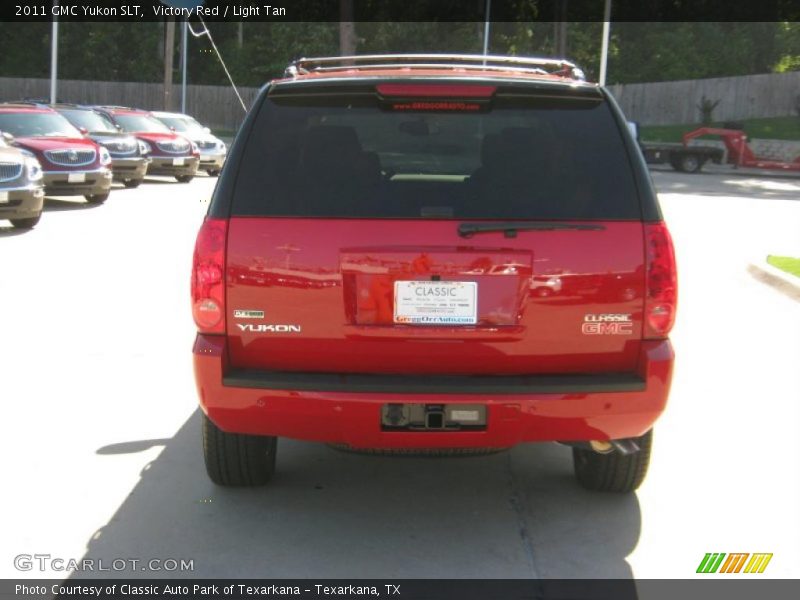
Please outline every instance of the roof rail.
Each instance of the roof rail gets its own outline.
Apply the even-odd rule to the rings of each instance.
[[[557,75],[581,81],[586,80],[583,71],[572,62],[561,59],[491,55],[459,54],[391,54],[389,55],[362,55],[308,58],[300,58],[289,64],[285,71],[285,77],[292,77],[313,72],[330,72],[350,70],[370,70],[391,68],[422,69],[486,70]]]
[[[45,101],[41,101],[37,99],[26,99],[22,100],[10,100],[4,101],[0,104],[7,105],[21,105],[41,107],[49,107],[49,103]]]
[[[85,105],[93,109],[97,108],[102,109],[116,109],[136,111],[150,112],[143,109],[139,109],[127,106],[107,104],[99,104],[95,105]]]

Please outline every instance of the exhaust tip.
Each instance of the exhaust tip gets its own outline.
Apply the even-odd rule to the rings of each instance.
[[[607,454],[613,451],[614,447],[611,442],[607,441],[593,440],[589,442],[589,444],[592,450],[600,454]]]

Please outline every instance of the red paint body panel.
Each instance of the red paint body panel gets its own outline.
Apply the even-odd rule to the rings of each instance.
[[[644,281],[642,222],[605,222],[603,231],[523,231],[515,238],[505,238],[502,232],[484,233],[465,240],[457,235],[458,220],[371,220],[264,218],[230,218],[227,255],[226,321],[231,365],[240,368],[293,371],[422,374],[549,374],[635,371],[641,342]],[[475,281],[478,286],[478,323],[473,326],[439,326],[397,325],[393,323],[394,281],[428,279],[438,275],[442,281]],[[632,323],[627,334],[586,335],[582,329],[587,314],[631,314]],[[300,326],[302,332],[253,332],[240,329],[251,322]],[[264,320],[236,319],[235,310],[263,310]]]
[[[641,342],[636,371],[646,382],[646,390],[639,392],[561,394],[466,395],[450,394],[405,394],[286,391],[224,387],[221,381],[230,364],[224,336],[198,334],[193,351],[197,387],[202,409],[217,426],[228,432],[278,436],[313,441],[346,444],[355,448],[510,447],[521,442],[598,440],[636,437],[648,431],[664,409],[669,391],[674,354],[668,340]],[[383,404],[403,402],[436,403],[479,403],[488,406],[488,421],[485,431],[435,432],[382,432],[380,411]]]
[[[24,146],[32,151],[39,151],[54,150],[81,147],[79,148],[97,149],[97,144],[88,138],[56,137],[49,137],[41,136],[39,137],[18,137],[13,140],[18,144]]]

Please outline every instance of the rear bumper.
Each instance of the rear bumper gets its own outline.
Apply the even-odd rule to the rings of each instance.
[[[193,350],[196,381],[202,409],[217,426],[228,432],[276,436],[348,445],[355,448],[503,448],[529,441],[574,441],[615,439],[637,437],[649,430],[665,408],[670,385],[674,355],[669,341],[644,341],[642,346],[638,373],[618,375],[496,378],[410,378],[250,372],[229,370],[224,336],[198,335]],[[388,403],[463,404],[482,404],[487,406],[487,425],[484,431],[413,431],[394,432],[381,429],[381,406]]]

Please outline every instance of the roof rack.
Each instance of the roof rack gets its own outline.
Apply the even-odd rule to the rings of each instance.
[[[361,55],[311,58],[301,58],[292,62],[285,70],[285,77],[292,77],[313,72],[329,72],[353,70],[371,70],[391,68],[416,69],[429,69],[480,70],[557,75],[581,81],[586,80],[583,71],[573,63],[562,59],[490,55],[458,54],[393,54],[389,55]]]
[[[62,102],[50,103],[49,100],[27,98],[23,100],[18,100],[4,101],[0,104],[11,104],[25,106],[30,106],[48,108],[64,108],[69,107],[90,109],[91,107],[77,103],[67,102]]]
[[[142,110],[142,112],[148,112],[141,109],[139,109],[127,106],[120,105],[106,104],[98,104],[96,105],[86,105],[92,108],[114,109],[127,110]]]
[[[49,107],[49,102],[37,99],[24,99],[22,100],[10,100],[4,101],[0,104],[7,105],[33,106],[38,107]]]

